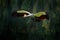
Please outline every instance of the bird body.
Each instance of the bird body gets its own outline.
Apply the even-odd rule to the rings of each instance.
[[[34,16],[37,20],[40,20],[47,19],[47,14],[44,12],[39,12],[34,14],[24,10],[17,10],[19,11],[15,11],[17,12],[13,14],[14,16],[21,17],[30,17]]]

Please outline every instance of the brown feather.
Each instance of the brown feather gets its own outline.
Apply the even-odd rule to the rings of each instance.
[[[39,17],[36,17],[36,20],[39,20],[48,19],[47,15],[43,15]]]

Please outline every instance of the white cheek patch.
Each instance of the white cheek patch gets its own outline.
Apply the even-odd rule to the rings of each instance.
[[[24,14],[24,18],[25,17],[28,15]]]

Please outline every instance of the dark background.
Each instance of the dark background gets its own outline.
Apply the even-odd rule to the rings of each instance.
[[[60,40],[60,0],[0,0],[0,40]],[[34,19],[33,21],[31,17],[27,18],[13,17],[12,14],[13,11],[17,11],[15,10],[24,10],[28,11],[32,13],[36,13],[40,11],[46,11],[48,13],[50,22],[48,28],[42,27],[42,21],[38,22],[34,22]],[[50,31],[44,31],[48,29]]]

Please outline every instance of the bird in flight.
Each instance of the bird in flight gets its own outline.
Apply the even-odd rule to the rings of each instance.
[[[27,18],[25,17],[30,17],[34,16],[36,20],[40,20],[49,19],[47,14],[45,13],[47,12],[42,11],[34,14],[24,10],[18,10],[14,12],[13,11],[12,16],[18,17],[22,17]]]

